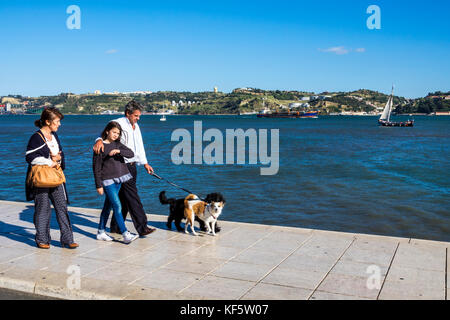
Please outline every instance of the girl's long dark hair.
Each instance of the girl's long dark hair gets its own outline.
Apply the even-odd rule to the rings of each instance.
[[[119,123],[118,123],[114,121],[110,121],[106,126],[103,131],[101,135],[101,138],[105,141],[108,135],[107,132],[114,128],[116,128],[120,130],[119,136],[117,140],[120,141],[122,133],[122,129]]]

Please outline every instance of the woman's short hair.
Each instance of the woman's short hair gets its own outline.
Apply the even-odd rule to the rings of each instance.
[[[120,133],[119,134],[118,140],[120,141],[122,133],[122,129],[119,123],[118,123],[114,121],[110,121],[106,126],[103,131],[101,135],[101,138],[104,140],[106,140],[108,133],[111,129],[115,128],[119,129]]]
[[[134,100],[132,100],[126,104],[125,109],[125,115],[134,113],[134,111],[138,110],[142,113],[144,109],[142,105],[136,101]]]
[[[37,127],[41,128],[46,125],[46,121],[50,121],[50,122],[57,118],[61,120],[64,118],[63,114],[55,107],[47,107],[42,111],[40,119],[36,120],[34,123]]]

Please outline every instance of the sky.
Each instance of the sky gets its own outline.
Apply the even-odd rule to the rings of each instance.
[[[221,92],[229,92],[236,88],[251,87],[269,90],[294,90],[320,93],[324,91],[351,91],[363,88],[389,93],[394,83],[396,95],[412,98],[422,97],[432,91],[450,91],[450,0],[415,1],[396,0],[382,0],[260,1],[176,1],[60,0],[46,1],[0,0],[0,95],[19,94],[28,96],[55,95],[62,92],[83,93],[101,91],[212,91],[216,85]],[[367,24],[374,12],[366,13],[370,5],[377,5],[380,10],[380,29],[369,29]],[[65,12],[71,4],[80,7],[80,29],[68,29],[67,21],[74,23],[73,12]]]

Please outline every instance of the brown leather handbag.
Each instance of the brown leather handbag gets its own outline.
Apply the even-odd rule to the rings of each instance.
[[[27,182],[30,186],[34,187],[45,188],[49,188],[56,187],[66,182],[65,176],[61,167],[58,164],[56,167],[52,167],[45,165],[34,165],[31,169],[29,174],[27,178]],[[39,134],[44,141],[46,143],[44,137],[40,134]]]

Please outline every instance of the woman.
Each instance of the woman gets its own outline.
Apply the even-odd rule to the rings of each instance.
[[[122,128],[117,122],[112,121],[107,124],[101,135],[104,145],[104,151],[98,154],[94,153],[93,158],[93,170],[97,192],[101,195],[105,194],[105,200],[103,209],[101,213],[97,237],[98,240],[109,241],[113,240],[105,231],[111,208],[113,209],[114,215],[120,231],[123,236],[123,242],[127,244],[138,238],[138,235],[130,233],[126,228],[122,214],[121,203],[119,197],[119,193],[122,183],[129,181],[132,177],[123,158],[130,158],[134,157],[134,152],[119,141],[122,133]]]
[[[70,221],[67,208],[68,200],[65,183],[53,188],[41,188],[26,184],[26,193],[27,201],[34,200],[35,204],[34,221],[36,232],[35,240],[38,248],[45,249],[49,249],[51,240],[50,233],[51,207],[50,200],[54,207],[61,234],[60,240],[62,246],[71,249],[77,248],[78,244],[74,243],[72,227]],[[46,165],[50,167],[54,167],[60,165],[63,170],[65,169],[65,157],[58,137],[56,133],[61,123],[63,116],[56,107],[48,107],[42,113],[40,119],[36,120],[35,125],[40,129],[34,133],[29,140],[26,153],[26,160],[29,164],[27,172],[27,178],[32,166],[37,165]]]

